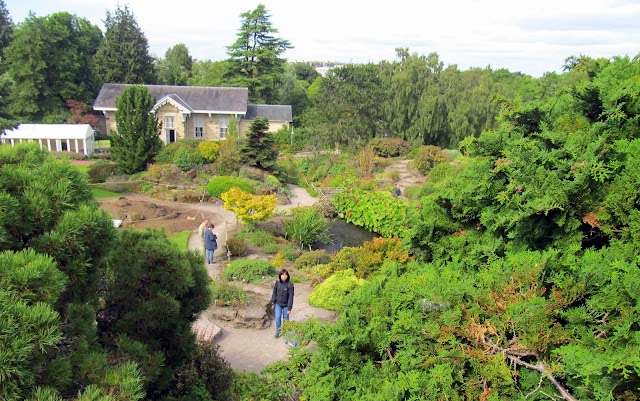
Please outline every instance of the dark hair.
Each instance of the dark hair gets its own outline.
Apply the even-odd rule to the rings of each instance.
[[[289,281],[290,279],[290,275],[288,271],[288,270],[283,268],[283,269],[280,270],[278,274],[278,280],[281,281],[281,275],[283,274],[287,274],[287,278],[286,281]]]

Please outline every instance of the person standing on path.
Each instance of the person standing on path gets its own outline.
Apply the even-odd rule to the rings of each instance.
[[[280,328],[284,320],[288,321],[293,306],[294,292],[294,286],[290,279],[289,273],[285,268],[279,271],[278,279],[274,284],[271,300],[272,307],[275,311],[276,329],[274,337],[277,338],[281,335]]]
[[[198,233],[200,237],[202,244],[203,253],[207,254],[206,253],[205,242],[205,233],[210,223],[209,219],[204,219],[203,221],[198,228]]]
[[[206,256],[206,260],[207,264],[214,264],[214,252],[217,248],[217,234],[213,233],[214,225],[210,223],[204,233],[204,243]]]

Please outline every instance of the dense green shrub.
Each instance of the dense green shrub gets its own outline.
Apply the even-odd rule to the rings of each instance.
[[[316,182],[321,180],[328,176],[347,175],[354,176],[358,175],[355,167],[349,164],[351,158],[346,156],[332,155],[319,155],[316,157],[303,158],[300,162],[299,170],[308,182]]]
[[[418,170],[423,174],[427,174],[432,168],[438,164],[443,163],[450,161],[448,154],[444,153],[440,147],[429,145],[427,146],[423,146],[419,148],[412,162],[412,166]]]
[[[222,275],[228,280],[234,280],[250,282],[254,282],[262,280],[268,277],[275,277],[276,273],[277,273],[274,267],[267,260],[259,260],[241,259],[233,262],[227,266]]]
[[[196,342],[196,348],[189,360],[181,368],[176,371],[176,380],[173,386],[173,393],[177,400],[184,401],[198,400],[201,401],[225,401],[230,399],[230,391],[234,377],[234,372],[227,361],[222,357],[218,345],[211,342],[203,342]]]
[[[300,250],[290,244],[287,244],[279,248],[281,249],[278,251],[281,252],[286,260],[292,262],[296,260],[299,256],[300,254]]]
[[[188,147],[184,146],[177,150],[174,156],[173,161],[174,164],[183,171],[187,171],[195,166],[203,163],[203,159],[200,153],[197,149],[192,149]]]
[[[159,164],[164,164],[175,163],[176,154],[182,149],[187,149],[188,151],[193,153],[196,158],[202,162],[202,158],[198,149],[198,145],[200,141],[192,138],[185,138],[172,143],[162,146],[155,157],[155,162]]]
[[[325,264],[329,262],[331,258],[326,250],[314,250],[316,251],[303,252],[295,261],[294,265],[296,269],[302,270],[306,270],[310,268],[319,264]]]
[[[242,288],[227,282],[213,282],[210,284],[211,296],[211,300],[219,306],[236,305],[245,305],[249,302],[251,298],[248,292],[243,289]]]
[[[285,222],[285,237],[294,242],[300,244],[304,244],[321,243],[325,244],[331,242],[328,221],[322,216],[318,210],[312,207],[297,207],[292,209],[292,218]]]
[[[274,174],[281,182],[293,184],[298,186],[300,179],[300,173],[298,167],[298,162],[293,157],[289,156],[285,158],[279,158],[276,163]]]
[[[226,140],[218,142],[220,152],[215,162],[215,167],[217,174],[228,175],[238,173],[241,166],[240,158],[240,154],[235,140],[230,137]]]
[[[367,229],[372,232],[377,233],[385,237],[389,237],[398,236],[402,238],[406,237],[408,228],[407,215],[407,211],[408,205],[406,201],[394,197],[389,191],[379,191],[369,192],[355,189],[348,191],[344,191],[334,196],[333,200],[339,213],[339,216],[349,222]]]
[[[105,182],[108,178],[113,176],[119,173],[117,164],[104,161],[98,161],[90,166],[87,172],[88,179],[90,183],[98,183]]]
[[[313,292],[309,296],[308,301],[311,306],[337,311],[340,307],[345,296],[361,285],[365,283],[365,279],[360,279],[356,277],[353,270],[349,269],[341,271],[335,273],[326,280],[314,288]]]
[[[331,198],[323,198],[314,203],[313,207],[319,212],[322,217],[330,219],[337,217],[338,213],[336,207]]]
[[[198,150],[203,160],[210,163],[216,160],[220,153],[220,148],[217,142],[210,141],[200,141],[197,146],[197,150]]]
[[[275,244],[275,239],[273,235],[269,232],[262,230],[256,229],[249,231],[243,231],[239,233],[235,234],[235,237],[245,239],[250,245],[262,248],[271,244]]]
[[[253,187],[250,182],[245,179],[237,177],[225,176],[216,176],[207,184],[206,189],[209,194],[210,195],[215,198],[219,198],[221,194],[226,192],[235,186],[245,192],[252,194],[255,192]]]
[[[369,142],[369,146],[372,146],[376,155],[382,157],[393,157],[405,155],[409,152],[410,148],[409,144],[401,138],[389,138],[377,137],[379,138],[374,138]]]
[[[239,256],[243,256],[247,253],[248,245],[244,239],[238,238],[231,238],[227,240],[225,247],[225,253],[229,253],[235,257]]]
[[[262,248],[262,250],[266,253],[270,255],[274,255],[278,253],[280,248],[278,244],[274,242],[273,243],[269,243],[264,245]]]
[[[161,148],[155,158],[155,162],[158,164],[166,164],[173,163],[175,155],[178,150],[179,149],[184,146],[181,142],[177,141],[179,142],[174,142],[166,145]]]
[[[258,181],[263,182],[267,173],[263,170],[259,168],[255,167],[247,166],[242,166],[239,171],[239,177],[248,179],[249,180]]]

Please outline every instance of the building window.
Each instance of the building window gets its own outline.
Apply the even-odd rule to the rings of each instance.
[[[175,116],[164,116],[165,144],[172,143],[177,140],[176,131]]]
[[[219,139],[222,140],[226,139],[227,135],[228,129],[229,116],[220,116],[218,121],[219,125]]]
[[[194,119],[194,137],[197,139],[202,139],[204,136],[204,118],[201,116],[195,116]]]

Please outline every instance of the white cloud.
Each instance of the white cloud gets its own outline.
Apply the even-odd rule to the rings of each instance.
[[[346,62],[375,62],[394,59],[396,47],[408,47],[410,51],[425,54],[436,51],[445,64],[457,64],[460,68],[479,67],[507,68],[539,76],[546,71],[559,70],[565,58],[571,55],[584,54],[594,57],[610,57],[616,55],[636,55],[640,50],[640,4],[631,0],[522,0],[517,2],[504,0],[469,0],[429,1],[399,0],[383,3],[367,1],[326,0],[315,3],[287,0],[262,0],[270,13],[273,26],[279,30],[279,36],[289,40],[295,48],[284,54],[290,60],[326,60]],[[195,58],[217,60],[226,58],[226,47],[234,42],[240,23],[240,14],[253,9],[259,4],[255,1],[209,2],[190,0],[179,2],[140,0],[128,0],[128,4],[149,41],[151,52],[161,57],[169,46],[184,42]],[[56,11],[69,11],[86,18],[101,27],[107,10],[115,10],[117,0],[94,0],[90,3],[78,0],[59,0],[55,2],[38,0],[6,0],[7,7],[16,21],[20,22],[31,8],[38,15],[47,15]]]

